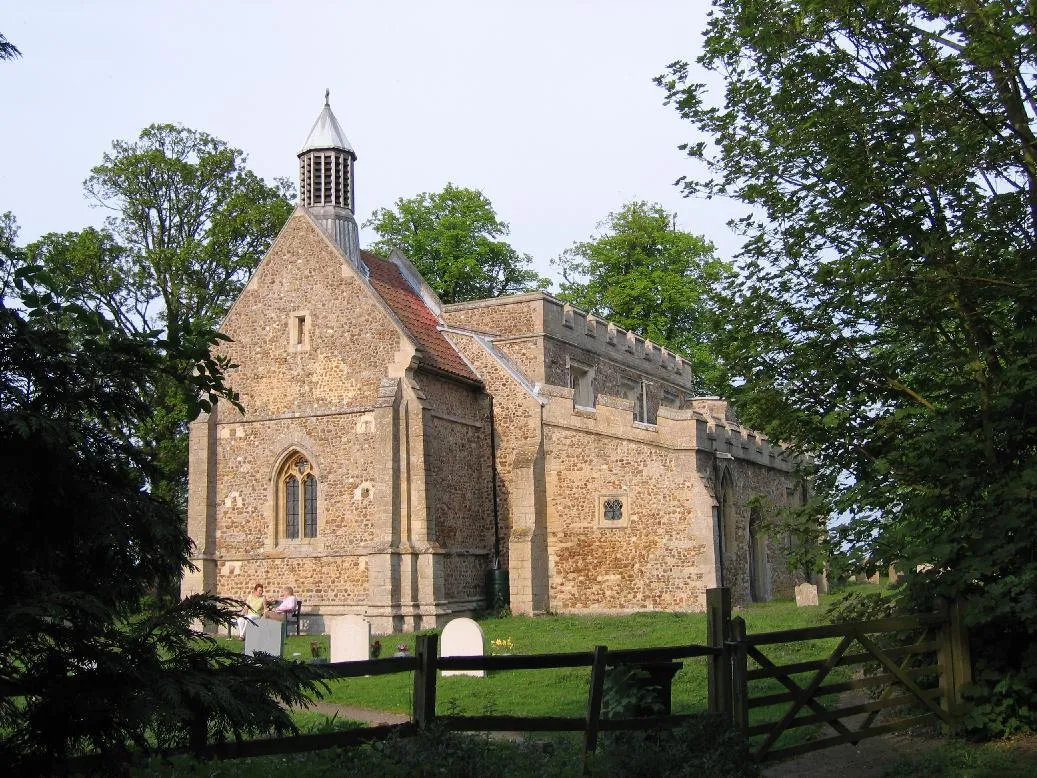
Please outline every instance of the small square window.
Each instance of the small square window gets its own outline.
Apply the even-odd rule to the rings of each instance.
[[[626,493],[600,494],[597,500],[597,510],[596,523],[599,528],[624,528],[629,526],[629,507]]]
[[[308,312],[294,312],[289,317],[289,350],[294,352],[305,351],[309,351],[310,318]]]

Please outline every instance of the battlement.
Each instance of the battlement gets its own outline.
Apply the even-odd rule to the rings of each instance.
[[[546,292],[538,291],[524,294],[448,305],[443,308],[445,318],[449,323],[476,329],[505,338],[546,335],[574,345],[590,353],[605,357],[646,375],[654,375],[670,383],[692,387],[694,378],[690,363],[681,355],[625,329],[558,299]]]
[[[588,433],[627,438],[633,441],[679,449],[691,449],[712,452],[722,459],[728,457],[785,471],[792,471],[796,462],[783,447],[769,441],[766,436],[715,416],[708,416],[693,408],[683,409],[659,407],[657,424],[646,424],[634,421],[634,402],[628,399],[602,394],[597,396],[593,409],[573,405],[574,391],[570,388],[552,385],[544,385],[539,388],[540,395],[549,401],[544,410],[544,424],[584,431]]]
[[[652,372],[651,368],[675,374],[670,380],[691,383],[694,379],[690,363],[681,355],[606,320],[545,294],[544,299],[544,322],[545,332],[558,336],[590,351],[626,361],[639,361],[641,365],[634,365],[635,369],[645,372]]]

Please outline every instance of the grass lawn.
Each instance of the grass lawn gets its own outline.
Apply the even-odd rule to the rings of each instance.
[[[653,647],[706,642],[706,614],[641,613],[619,617],[586,616],[488,617],[480,622],[488,641],[507,638],[513,645],[512,654],[528,654],[585,651],[602,644],[611,649]],[[590,668],[567,668],[545,670],[496,672],[485,678],[454,676],[438,680],[437,709],[439,713],[580,716],[586,712]],[[410,673],[368,678],[344,679],[333,682],[328,701],[403,712],[410,711],[412,680]],[[824,624],[824,604],[841,595],[822,597],[822,608],[798,608],[789,599],[739,608],[736,613],[745,619],[750,633]],[[687,659],[673,681],[673,709],[676,714],[704,710],[707,697],[705,659]],[[835,639],[771,647],[767,652],[772,661],[781,664],[824,656],[835,647]],[[413,650],[414,635],[394,635],[381,638],[383,646],[390,647],[405,641]],[[752,682],[753,694],[781,690],[776,681]]]
[[[480,622],[487,640],[506,639],[512,642],[511,654],[525,654],[584,651],[601,644],[611,649],[663,646],[706,642],[705,614],[681,614],[653,612],[619,617],[556,615],[532,617],[485,618]],[[485,678],[455,676],[438,679],[436,712],[443,714],[477,715],[490,714],[510,715],[583,716],[586,710],[590,668],[566,668],[529,671],[496,671]],[[405,713],[411,711],[412,672],[379,676],[331,681],[327,702]],[[844,595],[846,588],[833,595],[822,596],[820,607],[797,608],[792,600],[781,600],[738,608],[735,614],[745,618],[749,634],[823,624],[825,606]],[[672,696],[674,714],[704,711],[707,697],[705,659],[689,659],[673,679]],[[838,641],[834,639],[764,647],[764,653],[777,664],[827,657]],[[309,658],[311,641],[318,641],[327,657],[327,636],[289,637],[284,652],[285,658]],[[398,643],[407,643],[413,652],[415,634],[380,635],[384,655],[390,655]],[[751,695],[783,691],[778,681],[762,680],[750,683]],[[784,708],[752,710],[750,719],[754,722],[778,719]],[[802,740],[809,732],[792,732],[779,742],[783,745]],[[848,671],[836,668],[833,679]],[[856,589],[871,590],[879,587],[860,585]],[[804,686],[808,676],[799,676],[799,682]]]
[[[184,758],[171,765],[152,763],[137,775],[217,776],[292,775],[301,778],[347,774],[371,762],[377,775],[411,775],[429,760],[452,764],[465,774],[568,776],[579,775],[579,737],[559,734],[552,738],[537,738],[526,745],[468,735],[441,742],[436,735],[424,748],[417,741],[371,746],[345,752],[338,750],[200,764]],[[485,618],[481,622],[487,640],[510,639],[513,654],[528,654],[585,651],[602,644],[611,649],[653,647],[705,642],[705,614],[643,613],[620,617],[564,616]],[[437,708],[438,713],[583,716],[586,711],[589,668],[552,670],[495,672],[486,678],[450,677],[438,681]],[[407,713],[411,704],[412,672],[366,678],[333,680],[325,702]],[[845,591],[821,597],[821,608],[797,608],[792,601],[776,601],[735,610],[746,621],[749,634],[823,624],[825,606],[842,597]],[[673,708],[675,713],[703,711],[706,706],[705,660],[688,660],[673,681]],[[778,665],[828,656],[835,645],[835,639],[765,647],[765,653]],[[296,710],[293,715],[304,732],[350,727],[353,723],[341,720],[330,722],[320,713]],[[311,643],[316,640],[327,657],[328,636],[305,636],[286,640],[285,658],[309,659]],[[386,656],[401,642],[414,647],[414,634],[379,636]],[[807,739],[816,728],[795,730],[779,739],[779,747]],[[751,695],[782,691],[777,681],[752,681]],[[934,775],[993,775],[986,772],[945,772],[929,763],[918,768]],[[783,710],[752,710],[752,722],[776,719]],[[1014,763],[1000,756],[1003,776],[1030,774],[1014,771]],[[611,774],[607,752],[592,774]],[[716,768],[687,763],[693,774],[711,774]],[[398,764],[395,760],[410,752],[416,763]],[[635,755],[635,764],[658,755],[646,752]],[[895,774],[917,774],[916,765],[905,763],[905,770]],[[833,677],[848,675],[848,670],[837,668]],[[952,751],[947,762],[964,759]],[[859,585],[856,590],[878,590],[875,586]],[[226,641],[237,650],[242,650],[240,641]],[[396,754],[386,763],[386,754]]]

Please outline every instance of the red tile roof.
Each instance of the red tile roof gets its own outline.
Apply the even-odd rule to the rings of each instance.
[[[421,361],[423,365],[474,381],[480,381],[438,328],[439,321],[420,296],[406,280],[396,265],[392,262],[366,251],[361,251],[361,257],[370,270],[370,281],[373,287],[393,311],[406,330],[422,348]]]

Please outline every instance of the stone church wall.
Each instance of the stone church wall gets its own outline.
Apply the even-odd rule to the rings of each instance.
[[[443,318],[451,325],[490,334],[502,336],[521,335],[535,335],[543,332],[543,293],[535,293],[447,305],[443,307]]]
[[[601,395],[596,410],[571,409],[572,392],[560,387],[544,387],[553,398],[545,411],[545,447],[547,454],[548,536],[551,577],[550,608],[559,611],[702,610],[705,589],[715,584],[715,566],[712,543],[710,497],[698,478],[690,424],[685,421],[649,429],[634,425],[632,401]],[[603,501],[610,498],[622,499],[624,518],[611,521],[603,515]]]
[[[269,421],[217,424],[216,534],[219,553],[217,592],[237,596],[242,580],[254,579],[245,592],[259,579],[272,590],[290,584],[308,603],[362,601],[367,587],[361,545],[373,539],[375,490],[390,486],[376,482],[373,467],[377,441],[366,411],[338,415]],[[318,537],[309,542],[279,539],[275,478],[287,451],[299,451],[311,462],[318,486]],[[316,561],[312,566],[303,557]]]
[[[489,569],[493,537],[489,427],[486,414],[487,402],[481,389],[419,370],[418,381],[427,415],[425,450],[428,510],[435,530],[434,538],[444,552],[441,556],[446,601],[483,600],[485,573]]]
[[[401,337],[384,311],[314,225],[301,213],[292,217],[226,318],[221,330],[233,340],[220,348],[238,367],[228,372],[228,382],[238,393],[249,418],[320,413],[373,403],[379,382],[401,347]],[[302,343],[294,344],[297,318],[306,317]]]
[[[762,520],[773,518],[775,512],[791,504],[801,493],[802,483],[795,469],[795,463],[780,446],[773,445],[764,437],[743,428],[731,420],[726,403],[715,399],[708,402],[708,411],[719,415],[702,415],[705,434],[699,436],[714,453],[714,462],[704,475],[713,489],[718,507],[718,532],[724,532],[723,481],[729,478],[732,499],[733,539],[725,540],[723,559],[723,583],[731,588],[735,604],[750,602],[750,518],[755,510]],[[795,586],[806,578],[801,572],[789,570],[786,561],[789,542],[787,538],[770,536],[763,532],[765,554],[765,591],[758,594],[758,599],[793,596]]]

